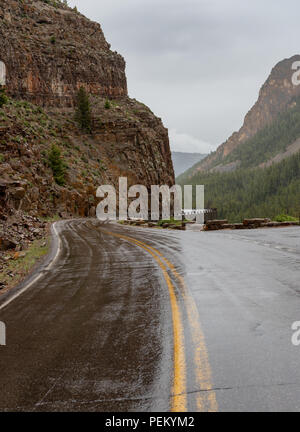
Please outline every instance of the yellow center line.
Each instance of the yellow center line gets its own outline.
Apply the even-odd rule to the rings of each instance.
[[[135,239],[115,233],[104,230],[100,230],[115,237],[123,239],[145,250],[155,259],[162,271],[163,275],[168,287],[172,313],[173,326],[174,344],[173,357],[174,367],[173,386],[172,390],[171,409],[172,412],[187,412],[186,377],[186,367],[184,345],[184,334],[180,310],[178,304],[175,291],[175,288],[170,278],[165,265],[153,250],[145,244]]]
[[[211,367],[210,369],[209,359],[204,336],[200,323],[198,309],[193,298],[189,294],[184,279],[177,271],[175,267],[168,259],[164,257],[162,253],[149,245],[138,240],[134,239],[136,242],[144,245],[158,255],[164,261],[180,284],[191,331],[193,343],[195,347],[194,361],[196,368],[196,379],[197,385],[200,391],[197,395],[197,408],[199,411],[214,412],[218,412],[218,406],[215,392],[213,390]]]
[[[161,266],[161,259],[167,265],[181,286],[181,293],[183,297],[191,331],[192,338],[195,349],[194,357],[196,380],[197,385],[200,391],[197,395],[197,407],[198,411],[214,412],[218,411],[218,406],[215,392],[213,391],[212,376],[205,339],[200,323],[198,310],[194,300],[189,294],[183,277],[177,271],[175,267],[161,252],[149,245],[139,240],[124,235],[108,232],[110,234],[128,241],[137,245],[148,251]],[[170,291],[169,283],[167,282],[169,288],[171,303],[174,296],[174,311],[172,305],[174,340],[178,332],[174,327],[174,316],[177,316],[180,321],[180,338],[184,339],[183,330],[180,318],[180,313],[175,294],[174,287]],[[173,394],[178,396],[182,392],[181,387],[176,384],[176,374],[174,370],[174,379]],[[163,270],[165,278],[169,278],[169,282],[171,283],[169,276],[163,263]],[[175,370],[175,360],[176,356],[174,354],[174,368]],[[184,344],[182,339],[181,345],[183,348]],[[183,357],[184,360],[184,352]]]
[[[197,408],[199,411],[214,412],[218,412],[218,406],[215,392],[213,390],[211,367],[210,369],[209,359],[204,336],[200,323],[199,314],[198,309],[194,300],[189,294],[184,279],[177,271],[173,264],[168,260],[158,251],[157,252],[169,267],[180,284],[182,289],[182,293],[191,330],[192,338],[195,348],[194,362],[196,366],[196,381],[199,388],[204,393],[200,392],[197,396]]]

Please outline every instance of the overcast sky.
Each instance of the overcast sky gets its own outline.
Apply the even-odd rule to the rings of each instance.
[[[233,132],[241,127],[245,115],[257,99],[260,88],[277,62],[300,52],[300,0],[192,0],[68,0],[71,6],[76,5],[80,11],[93,20],[100,22],[107,40],[115,50],[124,56],[127,63],[127,72],[129,95],[147,104],[163,121],[170,131],[171,146],[173,150],[192,152],[209,152],[226,140]]]

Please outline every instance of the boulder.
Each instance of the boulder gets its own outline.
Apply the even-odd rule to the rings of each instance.
[[[233,229],[246,229],[246,226],[242,223],[237,223],[233,225]]]
[[[266,223],[270,222],[270,219],[266,218],[254,218],[250,219],[245,219],[243,222],[244,225],[248,227],[251,226],[258,227],[265,223]]]
[[[217,230],[224,229],[224,225],[228,225],[228,220],[211,220],[206,222],[206,226],[205,230]]]
[[[0,237],[0,249],[1,251],[12,250],[16,248],[17,244],[14,240],[3,237]]]
[[[26,190],[22,187],[16,187],[10,191],[10,196],[16,200],[22,200],[24,197],[26,193]]]
[[[207,221],[206,224],[208,226],[221,226],[227,224],[228,224],[228,220],[209,220],[211,221]]]
[[[141,226],[145,224],[145,221],[139,220],[141,221],[135,221],[134,224],[136,226]]]

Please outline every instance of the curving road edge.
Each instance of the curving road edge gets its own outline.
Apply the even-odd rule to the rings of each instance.
[[[51,251],[47,255],[30,273],[25,279],[14,288],[10,290],[0,298],[0,310],[2,310],[6,307],[17,298],[25,292],[45,274],[55,263],[58,258],[61,251],[61,242],[57,228],[60,224],[61,225],[67,221],[60,221],[52,224],[51,229],[52,238],[51,239]]]

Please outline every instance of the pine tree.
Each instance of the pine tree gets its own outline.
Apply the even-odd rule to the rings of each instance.
[[[65,183],[65,176],[66,166],[62,159],[60,149],[55,145],[53,145],[49,154],[49,163],[53,173],[53,176],[55,180],[58,185],[63,186]]]
[[[78,92],[77,97],[76,103],[77,105],[75,117],[77,122],[79,123],[80,127],[83,131],[90,132],[91,132],[92,119],[91,116],[91,109],[90,104],[89,97],[84,87],[81,87]]]

